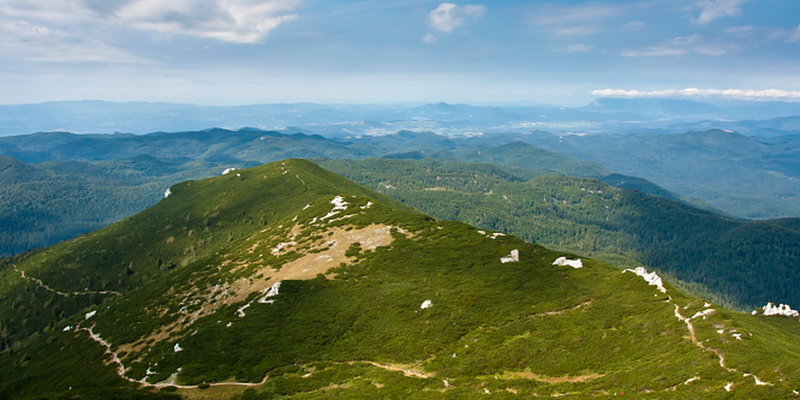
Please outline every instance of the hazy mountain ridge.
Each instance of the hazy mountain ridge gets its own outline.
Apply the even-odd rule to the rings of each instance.
[[[800,203],[796,200],[800,192],[800,169],[797,136],[785,136],[780,139],[758,139],[720,130],[665,135],[642,134],[618,135],[559,136],[541,133],[526,140],[552,151],[565,152],[574,156],[598,162],[611,169],[620,173],[644,178],[673,192],[700,199],[729,214],[750,218],[789,217],[800,215]]]
[[[559,133],[574,132],[616,132],[625,133],[651,129],[684,130],[716,128],[745,127],[754,135],[797,133],[796,125],[777,118],[800,116],[800,102],[735,101],[703,101],[665,99],[598,98],[586,106],[566,107],[551,105],[480,105],[437,103],[421,104],[369,105],[296,103],[288,104],[260,104],[236,106],[209,106],[186,104],[130,102],[120,103],[97,101],[53,102],[36,104],[0,105],[0,135],[22,134],[31,132],[60,130],[90,133],[128,132],[142,134],[159,130],[178,131],[198,130],[213,126],[235,129],[250,126],[270,130],[293,128],[307,132],[339,137],[394,133],[402,129],[429,130],[450,135],[472,134],[476,132],[526,132],[532,129],[548,129]],[[734,121],[757,120],[738,123]]]

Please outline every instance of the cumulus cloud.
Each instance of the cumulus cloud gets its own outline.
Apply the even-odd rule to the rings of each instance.
[[[445,2],[438,5],[437,8],[429,13],[429,23],[431,27],[438,31],[448,33],[461,26],[470,20],[476,20],[482,17],[486,13],[486,8],[481,5],[468,5],[460,6],[454,3]]]
[[[652,57],[675,56],[690,54],[697,54],[709,56],[721,56],[739,50],[738,46],[734,44],[714,42],[714,43],[707,42],[703,36],[698,34],[694,34],[687,36],[679,36],[658,45],[650,46],[640,49],[628,49],[622,50],[620,54],[627,57]]]
[[[199,0],[136,0],[125,5],[114,12],[117,18],[139,28],[169,33],[178,33],[210,38],[237,43],[255,43],[263,41],[270,32],[284,24],[297,19],[297,15],[290,12],[299,6],[300,0],[219,0],[215,1]]]
[[[51,2],[45,2],[34,0],[0,0],[0,15],[21,18],[27,18],[58,23],[79,23],[89,21],[99,21],[166,33],[175,33],[216,39],[229,42],[242,43],[254,43],[263,41],[274,29],[297,18],[293,11],[300,6],[301,0],[172,0],[168,1],[156,0],[70,0]]]
[[[602,97],[656,98],[683,97],[715,97],[746,100],[786,100],[795,101],[800,100],[800,91],[790,91],[778,89],[753,90],[743,89],[712,89],[687,88],[683,89],[670,89],[646,91],[617,89],[609,89],[595,90],[591,92],[592,95]]]
[[[719,18],[737,16],[741,15],[741,5],[748,0],[702,0],[695,3],[695,7],[701,9],[700,13],[694,22],[701,25],[705,25],[710,23]]]

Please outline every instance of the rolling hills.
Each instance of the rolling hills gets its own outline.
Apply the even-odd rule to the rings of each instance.
[[[795,134],[772,139],[759,139],[720,129],[707,130],[673,134],[655,134],[647,133],[623,135],[605,134],[582,136],[562,136],[542,134],[527,140],[550,151],[563,152],[581,158],[597,162],[619,173],[644,178],[672,192],[700,199],[727,214],[747,218],[768,218],[795,217],[800,215],[798,196],[800,192],[800,160],[797,154],[800,142]]]
[[[169,196],[148,210],[101,230],[47,248],[0,261],[0,318],[3,348],[0,359],[0,396],[18,398],[346,398],[453,398],[608,397],[622,394],[630,398],[789,398],[800,388],[800,320],[733,312],[685,294],[642,269],[622,271],[611,265],[584,257],[577,268],[553,264],[562,257],[577,265],[577,256],[531,244],[513,236],[479,230],[462,223],[434,219],[303,160],[287,160],[200,181],[189,181],[173,186]]]
[[[337,141],[317,136],[246,129],[234,131],[219,128],[193,132],[157,133],[142,136],[118,134],[112,135],[80,135],[61,132],[41,133],[0,139],[0,222],[0,257],[48,245],[103,227],[155,204],[169,186],[180,181],[214,176],[231,167],[243,168],[290,157],[326,159],[355,158],[384,155],[403,149],[411,152],[426,148],[440,149],[442,157],[478,157],[471,148],[462,148],[450,139],[428,133],[402,132],[396,135],[352,141]],[[529,160],[526,171],[540,174],[550,172],[594,176],[605,171],[601,166],[543,150],[531,145],[520,143],[490,150],[484,156],[494,155],[498,159],[507,152]],[[457,149],[459,153],[454,155],[449,151]]]

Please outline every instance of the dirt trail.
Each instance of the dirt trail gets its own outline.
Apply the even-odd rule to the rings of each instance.
[[[348,365],[363,364],[367,364],[390,371],[397,372],[402,372],[405,376],[426,379],[432,378],[434,374],[430,374],[418,369],[414,369],[412,365],[387,363],[380,363],[373,361],[368,361],[363,360],[359,361],[351,361],[343,363]]]
[[[676,318],[685,323],[690,334],[690,341],[705,352],[709,352],[715,354],[719,360],[719,366],[729,372],[739,374],[746,378],[748,377],[752,377],[756,385],[762,386],[767,385],[771,386],[774,384],[762,380],[757,376],[751,373],[741,371],[735,368],[728,366],[724,354],[721,350],[706,345],[696,338],[696,330],[692,321],[692,317],[685,317],[680,312],[680,307],[672,301],[670,296],[667,301],[674,306],[674,314]]]
[[[148,382],[144,379],[136,379],[127,375],[127,370],[118,353],[114,351],[112,345],[93,330],[94,326],[88,328],[80,327],[75,330],[87,332],[90,338],[101,345],[110,359],[108,363],[116,365],[116,372],[119,377],[129,382],[138,384],[144,387],[157,388],[174,387],[180,389],[199,389],[200,385],[186,385],[174,383],[174,378],[164,382],[152,383]],[[415,368],[411,365],[388,363],[380,363],[373,361],[363,360],[335,363],[342,365],[348,365],[367,364],[372,366],[390,371],[403,373],[405,376],[426,379],[432,378],[433,374],[430,374]],[[266,374],[262,380],[258,382],[241,382],[231,381],[207,383],[209,387],[229,386],[252,387],[262,386],[269,380],[269,374]]]
[[[76,330],[84,331],[88,333],[90,338],[98,343],[105,348],[105,353],[110,356],[110,364],[115,364],[118,376],[126,381],[139,384],[145,387],[157,388],[174,387],[181,389],[199,389],[199,385],[184,385],[167,382],[152,383],[146,382],[144,378],[138,380],[127,375],[127,370],[117,352],[113,351],[111,344],[104,339],[98,334],[93,331],[93,327],[88,328],[80,327]],[[222,386],[235,386],[254,387],[263,385],[268,381],[269,373],[259,382],[216,382],[207,384],[211,387]]]
[[[13,268],[19,274],[22,279],[32,282],[36,285],[46,290],[61,296],[68,297],[84,295],[111,295],[120,296],[123,294],[120,292],[108,290],[100,291],[94,291],[66,292],[61,291],[52,288],[47,285],[41,280],[37,278],[29,276],[22,270],[18,269],[16,265],[14,265]]]
[[[550,384],[571,383],[581,383],[603,377],[605,374],[592,373],[592,374],[573,376],[560,376],[554,377],[542,375],[527,371],[507,371],[502,374],[495,376],[499,379],[507,380],[516,379],[522,379],[533,380]]]
[[[588,306],[592,304],[592,300],[587,300],[575,306],[559,310],[553,311],[548,311],[529,315],[527,318],[531,319],[532,318],[550,316],[557,315],[561,315],[569,311],[574,311]]]

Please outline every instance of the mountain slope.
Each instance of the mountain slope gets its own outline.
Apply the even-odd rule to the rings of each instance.
[[[771,300],[800,305],[800,297],[790,283],[800,278],[800,233],[797,229],[798,219],[755,221],[741,221],[634,190],[620,189],[592,179],[561,176],[538,176],[528,182],[490,165],[452,162],[368,159],[355,161],[328,161],[324,166],[439,218],[454,219],[488,229],[498,229],[547,246],[612,260],[621,255],[669,273],[682,280],[703,285],[694,289],[715,295],[740,308],[762,306]],[[629,179],[611,176],[609,179],[623,185]]]
[[[8,347],[0,356],[0,396],[19,398],[183,397],[188,398],[354,398],[377,397],[430,398],[603,397],[623,392],[633,398],[774,398],[790,396],[800,381],[800,320],[733,313],[683,294],[652,276],[650,285],[637,275],[594,260],[582,259],[582,269],[552,265],[559,256],[576,257],[506,236],[479,231],[461,223],[434,220],[302,160],[288,160],[205,180],[174,185],[170,196],[152,208],[105,229],[31,254],[4,260],[0,274],[3,333]],[[62,314],[40,316],[55,307]]]

